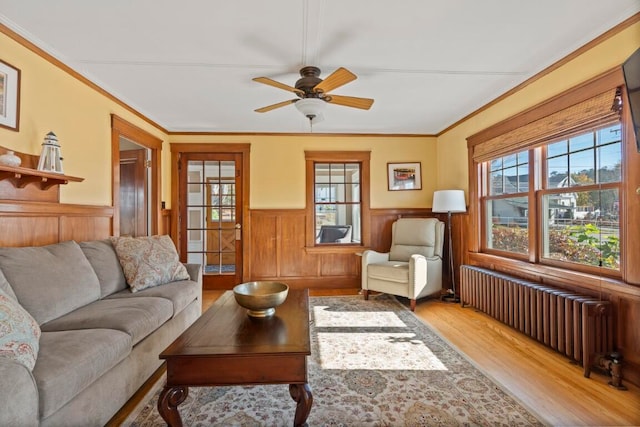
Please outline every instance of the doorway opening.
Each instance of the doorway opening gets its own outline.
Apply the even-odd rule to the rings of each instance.
[[[111,118],[112,160],[112,201],[114,209],[111,234],[116,236],[120,235],[141,236],[157,234],[167,234],[170,230],[162,230],[159,222],[161,206],[160,171],[159,159],[162,146],[162,140],[112,114]]]

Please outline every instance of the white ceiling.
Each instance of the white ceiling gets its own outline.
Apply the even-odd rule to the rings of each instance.
[[[292,105],[260,114],[252,110],[296,97],[292,93],[252,81],[252,77],[265,76],[293,87],[302,65],[320,66],[322,79],[341,66],[355,73],[359,79],[335,90],[334,94],[373,98],[375,102],[369,111],[328,104],[322,122],[313,126],[314,133],[435,134],[559,60],[640,10],[640,0],[481,0],[121,0],[99,1],[75,0],[0,0],[0,21],[160,125],[171,131],[252,132],[310,132],[308,120]]]

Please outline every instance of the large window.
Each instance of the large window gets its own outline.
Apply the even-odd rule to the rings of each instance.
[[[594,266],[607,268],[615,271],[620,270],[620,205],[622,150],[621,135],[622,128],[619,122],[585,130],[521,151],[487,160],[481,164],[484,177],[483,212],[484,248],[489,251],[499,251],[507,255],[537,259],[543,262],[577,268]],[[530,224],[539,231],[530,233]]]
[[[368,226],[368,202],[369,180],[368,176],[369,168],[369,152],[316,152],[305,152],[307,165],[307,209],[310,220],[309,230],[313,232],[313,236],[307,235],[307,246],[355,245],[362,246],[364,240],[363,236]]]

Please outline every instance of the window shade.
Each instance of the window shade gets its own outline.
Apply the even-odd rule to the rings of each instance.
[[[552,138],[560,138],[587,129],[615,122],[620,120],[618,113],[611,108],[616,94],[616,87],[603,93],[512,130],[497,136],[475,146],[473,153],[473,160],[480,162],[485,161],[511,153],[521,151],[542,144]]]

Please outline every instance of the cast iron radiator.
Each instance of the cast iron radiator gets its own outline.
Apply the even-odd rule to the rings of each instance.
[[[585,378],[589,376],[597,355],[613,352],[613,322],[611,302],[548,286],[483,268],[465,265],[461,268],[461,282],[460,293],[462,306],[469,305],[522,332],[567,356],[574,361],[582,364]]]

